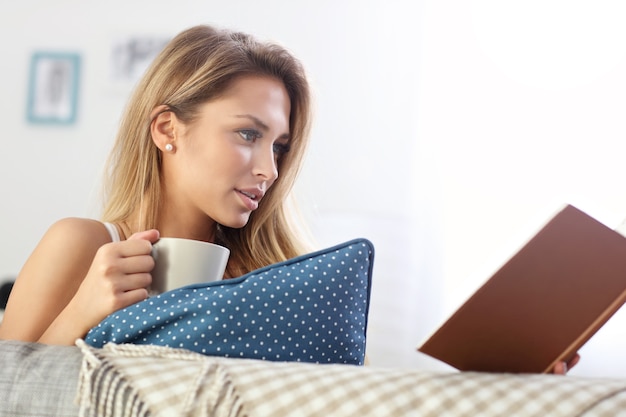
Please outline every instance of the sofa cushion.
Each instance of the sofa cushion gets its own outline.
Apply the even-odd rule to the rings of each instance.
[[[83,355],[79,348],[75,346],[52,346],[35,343],[31,343],[12,341],[0,341],[0,416],[50,416],[61,417],[78,415],[79,408],[74,402],[77,392],[79,372]]]
[[[262,359],[278,361],[298,361],[324,363],[362,364],[364,359],[371,276],[374,255],[372,243],[365,239],[355,239],[345,243],[256,270],[239,278],[188,286],[170,291],[115,312],[90,331],[85,338],[86,343],[98,348],[109,342],[120,344],[146,344],[182,348],[208,355]]]

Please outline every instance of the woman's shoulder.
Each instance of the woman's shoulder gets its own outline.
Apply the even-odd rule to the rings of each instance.
[[[68,285],[75,277],[77,282],[83,278],[99,248],[112,241],[105,226],[97,220],[80,218],[63,218],[52,223],[32,252],[23,267],[18,278],[18,282],[24,276],[29,277],[30,282],[34,282],[41,287],[43,282],[54,282],[60,285]]]
[[[103,223],[97,220],[88,218],[68,217],[55,221],[49,228],[44,237],[53,240],[59,240],[65,242],[65,244],[73,244],[93,246],[98,247],[111,241],[110,235]]]

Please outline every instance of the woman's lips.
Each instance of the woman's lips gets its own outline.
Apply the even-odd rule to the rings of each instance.
[[[257,194],[255,194],[251,192],[240,190],[236,190],[238,193],[241,199],[247,208],[252,211],[257,209],[258,207],[259,201],[260,199]]]

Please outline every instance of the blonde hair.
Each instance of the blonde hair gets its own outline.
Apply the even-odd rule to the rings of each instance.
[[[308,249],[301,239],[284,203],[290,192],[300,169],[308,141],[310,125],[310,90],[303,67],[287,50],[277,44],[261,42],[246,34],[202,25],[185,30],[171,40],[153,62],[131,96],[110,156],[109,170],[105,178],[105,204],[102,220],[121,224],[138,213],[133,232],[155,228],[158,223],[161,204],[161,153],[152,141],[150,132],[151,114],[156,107],[164,105],[186,124],[196,120],[200,105],[220,96],[237,77],[248,75],[271,76],[283,82],[291,102],[290,127],[290,150],[278,162],[279,177],[264,197],[257,210],[252,213],[246,226],[236,229],[220,226],[215,240],[231,250],[226,276],[234,277],[264,266],[302,254]]]

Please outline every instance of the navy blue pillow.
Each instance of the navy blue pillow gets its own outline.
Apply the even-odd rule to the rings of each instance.
[[[366,334],[374,251],[372,243],[366,239],[359,238],[332,247],[256,270],[238,278],[202,284],[191,285],[160,294],[111,314],[85,336],[86,343],[99,348],[108,342],[159,345],[190,350],[207,355],[261,359],[277,361],[295,361],[324,363],[364,364]]]

